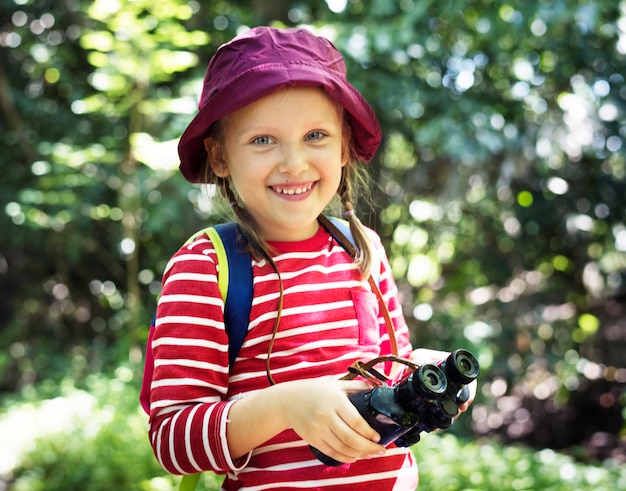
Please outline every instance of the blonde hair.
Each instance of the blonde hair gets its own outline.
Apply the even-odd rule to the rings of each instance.
[[[348,162],[342,169],[342,174],[336,197],[327,207],[328,212],[337,213],[341,207],[348,222],[352,236],[358,252],[354,259],[357,266],[365,279],[369,276],[373,260],[373,247],[365,227],[355,212],[354,205],[356,196],[368,202],[370,201],[370,177],[364,165],[358,161],[352,149],[352,131],[344,111],[342,134],[343,132],[342,160]],[[223,210],[230,209],[232,213],[232,217],[240,226],[250,252],[257,259],[271,259],[272,249],[263,238],[257,232],[258,228],[252,216],[245,208],[240,205],[240,201],[228,178],[218,176],[214,171],[211,163],[221,162],[225,164],[223,125],[221,119],[211,127],[207,139],[209,143],[207,147],[207,159],[200,172],[201,182],[215,185],[219,191],[218,195],[230,206],[223,206]]]

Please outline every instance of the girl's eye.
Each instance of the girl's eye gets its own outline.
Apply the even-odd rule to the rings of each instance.
[[[322,131],[313,131],[306,136],[305,140],[307,141],[311,141],[318,140],[322,139],[325,135]]]
[[[253,144],[258,145],[267,145],[273,142],[272,138],[268,136],[261,136],[254,138],[252,141]]]

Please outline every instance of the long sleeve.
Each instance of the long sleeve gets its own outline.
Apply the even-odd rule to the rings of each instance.
[[[228,388],[228,342],[223,319],[223,302],[218,289],[215,250],[204,235],[180,250],[170,261],[164,273],[162,295],[158,304],[153,345],[155,363],[151,394],[150,425],[150,439],[158,460],[165,469],[174,474],[191,473],[209,469],[221,473],[239,468],[231,461],[227,447],[225,427],[229,408],[232,402],[225,401]]]

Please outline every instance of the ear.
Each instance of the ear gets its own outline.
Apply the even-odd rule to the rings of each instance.
[[[213,137],[207,137],[204,141],[204,146],[208,156],[208,162],[216,176],[221,178],[225,178],[229,176],[229,172],[221,143]]]
[[[352,146],[351,147],[352,139],[352,130],[344,111],[342,127],[341,164],[343,168],[353,159]]]
[[[352,157],[352,150],[350,144],[351,143],[349,137],[346,137],[345,132],[342,139],[341,156],[341,166],[344,167],[351,161]]]

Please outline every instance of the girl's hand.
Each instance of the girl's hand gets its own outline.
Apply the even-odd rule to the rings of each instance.
[[[410,359],[420,366],[426,364],[439,362],[447,358],[450,353],[442,351],[420,348],[413,351],[410,356]],[[467,411],[475,398],[477,389],[477,383],[475,379],[474,381],[467,385],[469,392],[469,397],[467,401],[459,407],[460,413]]]
[[[448,352],[441,351],[423,348],[418,348],[412,352],[409,359],[421,366],[425,364],[432,363],[440,362],[448,357],[450,353]]]
[[[362,417],[347,397],[349,393],[370,389],[370,385],[360,381],[325,380],[308,380],[296,381],[283,384],[280,403],[287,425],[309,444],[328,456],[340,462],[349,462],[375,455],[382,455],[385,451],[385,447],[376,443],[381,438]]]
[[[459,407],[460,411],[462,412],[466,412],[475,399],[477,390],[477,382],[478,381],[474,380],[472,382],[467,385],[469,392],[469,396],[467,402],[466,402],[460,406]]]

